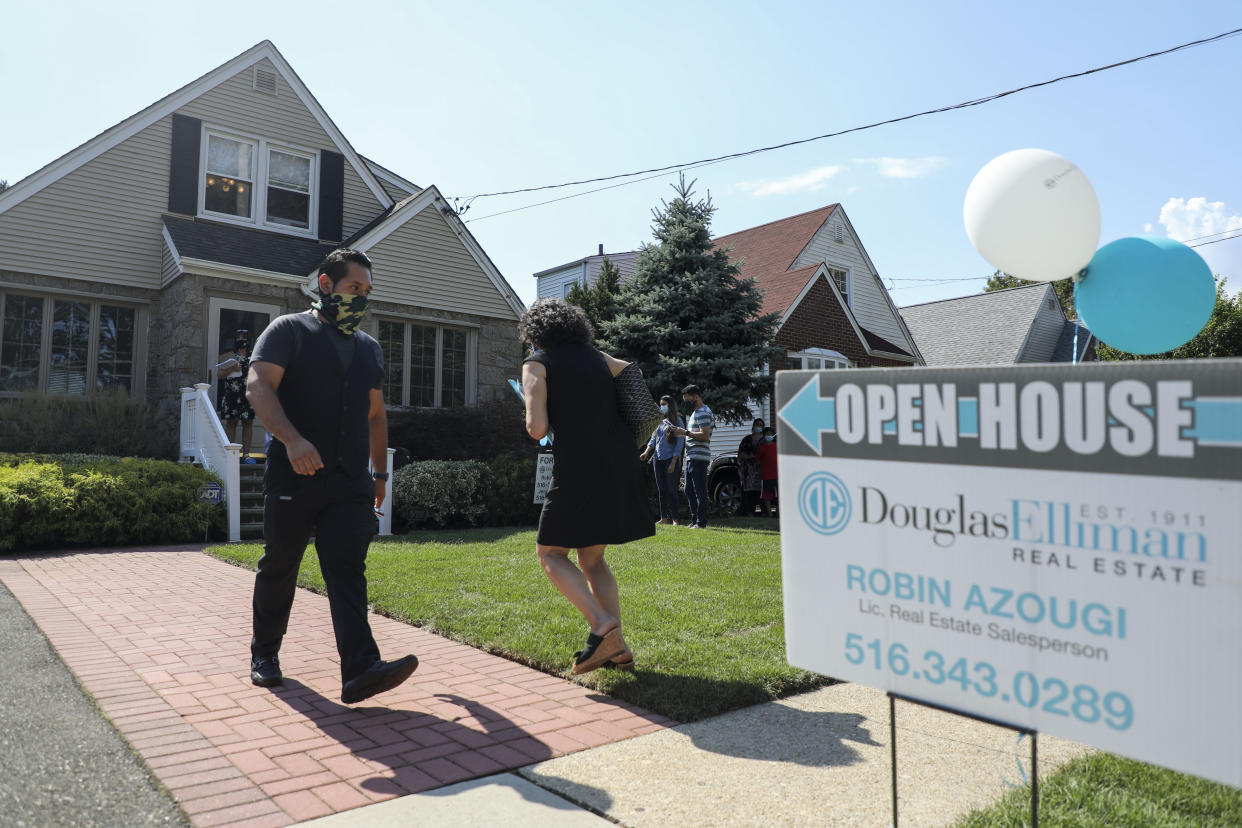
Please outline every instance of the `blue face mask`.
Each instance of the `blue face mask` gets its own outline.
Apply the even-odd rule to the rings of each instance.
[[[776,439],[774,435],[768,435],[764,437],[765,442],[766,442],[770,443],[775,441],[775,439]]]
[[[761,427],[757,427],[752,429],[752,434],[757,435],[763,434],[762,433],[762,429]]]
[[[669,405],[659,405],[659,409],[661,413],[667,415],[669,411]]]

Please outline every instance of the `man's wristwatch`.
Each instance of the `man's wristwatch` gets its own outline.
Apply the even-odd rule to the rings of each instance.
[[[374,480],[388,481],[390,476],[389,473],[373,472],[372,476]]]

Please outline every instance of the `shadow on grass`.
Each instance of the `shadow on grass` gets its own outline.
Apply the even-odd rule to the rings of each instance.
[[[408,530],[399,535],[385,536],[377,536],[372,539],[372,545],[382,545],[406,543],[435,543],[439,544],[480,543],[499,541],[518,534],[535,532],[536,526],[510,526],[504,527],[429,529]]]
[[[284,684],[270,690],[327,736],[348,748],[355,757],[385,766],[388,771],[377,771],[368,778],[351,781],[370,792],[396,795],[429,792],[447,785],[518,768],[555,757],[553,749],[493,708],[453,694],[436,694],[439,700],[460,707],[462,715],[447,718],[423,712],[374,706],[350,707],[326,697],[301,682],[286,677]],[[580,785],[583,795],[603,809],[611,807],[611,797],[604,791]],[[577,810],[566,802],[564,810]]]

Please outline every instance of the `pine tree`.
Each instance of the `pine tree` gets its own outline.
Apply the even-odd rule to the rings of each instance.
[[[573,284],[565,297],[565,301],[582,308],[597,333],[604,323],[612,320],[616,314],[616,296],[620,289],[620,272],[606,256],[601,263],[601,269],[594,286],[587,287],[580,282]]]
[[[705,399],[719,420],[736,423],[752,418],[748,402],[771,394],[771,378],[762,373],[766,364],[775,364],[782,350],[769,345],[779,316],[762,313],[762,294],[753,278],[740,278],[740,270],[725,251],[712,246],[709,223],[715,210],[709,199],[693,201],[693,180],[688,185],[683,176],[674,187],[676,197],[653,211],[655,244],[644,245],[637,258],[637,271],[616,296],[616,317],[601,326],[600,346],[613,355],[639,364],[654,395],[676,394],[687,384],[701,385]]]

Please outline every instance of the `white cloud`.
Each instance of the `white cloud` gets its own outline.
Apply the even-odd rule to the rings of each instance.
[[[1223,201],[1210,202],[1204,197],[1194,197],[1187,199],[1173,197],[1169,199],[1160,210],[1159,222],[1169,237],[1183,241],[1242,229],[1242,215],[1230,215]]]
[[[878,157],[869,159],[870,163],[875,165],[880,175],[889,178],[907,179],[925,176],[947,165],[948,159],[941,156],[925,156],[914,158]]]
[[[1149,222],[1150,223],[1145,223],[1144,228],[1144,233],[1149,234],[1153,232],[1153,225]]]
[[[842,171],[843,166],[833,165],[813,169],[809,171],[778,179],[767,179],[738,183],[735,187],[756,197],[789,194],[799,192],[812,192],[822,189],[827,181]]]

